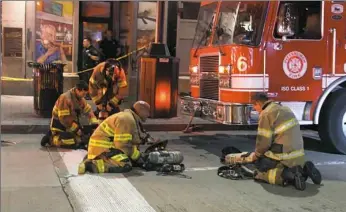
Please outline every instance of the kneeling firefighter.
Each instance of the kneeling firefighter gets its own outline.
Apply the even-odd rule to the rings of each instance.
[[[122,68],[120,62],[115,59],[109,59],[97,65],[94,69],[89,81],[89,86],[90,94],[92,101],[96,104],[97,108],[95,114],[99,119],[103,120],[107,117],[115,113],[120,112],[119,106],[123,98],[122,94],[127,86],[127,84],[125,72]]]
[[[80,115],[87,115],[91,124],[98,125],[98,121],[94,114],[90,105],[86,102],[85,97],[88,91],[88,84],[84,81],[79,81],[75,87],[60,95],[52,111],[52,115],[49,133],[42,139],[41,144],[43,147],[47,144],[58,147],[67,148],[77,148],[82,145],[82,134],[81,126],[79,121]]]
[[[138,101],[133,105],[131,109],[127,109],[121,112],[112,115],[103,121],[93,133],[89,141],[88,152],[82,163],[80,164],[78,172],[82,174],[88,171],[94,173],[119,173],[131,171],[133,164],[141,160],[141,154],[138,148],[142,141],[140,127],[141,122],[145,122],[149,115],[150,109],[150,105],[143,101]]]
[[[280,185],[284,186],[290,184],[295,186],[299,190],[305,190],[306,186],[305,182],[309,176],[315,184],[320,184],[322,179],[320,172],[316,168],[313,163],[309,161],[305,162],[303,138],[300,129],[299,123],[294,114],[289,108],[280,105],[268,99],[266,93],[257,93],[251,98],[255,109],[260,113],[258,128],[258,132],[256,140],[256,147],[254,152],[250,153],[245,152],[241,153],[237,153],[231,148],[226,148],[222,150],[223,154],[221,160],[230,165],[243,164],[254,164],[255,167],[252,176],[255,180],[262,181],[272,184]],[[222,176],[225,167],[220,167],[218,174]]]

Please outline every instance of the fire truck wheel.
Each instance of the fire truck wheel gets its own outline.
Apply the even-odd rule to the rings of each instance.
[[[325,145],[333,150],[346,155],[346,94],[346,89],[342,88],[334,92],[327,98],[326,103],[323,107],[321,112],[319,124],[319,134],[321,139]]]

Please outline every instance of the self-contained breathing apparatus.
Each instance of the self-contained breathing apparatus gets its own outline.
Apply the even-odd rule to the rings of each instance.
[[[141,153],[142,157],[141,155],[142,162],[140,162],[136,165],[146,170],[147,171],[156,171],[162,173],[175,173],[173,172],[179,173],[183,172],[185,169],[185,165],[181,163],[183,162],[184,158],[181,152],[179,151],[173,151],[167,150],[167,146],[168,140],[163,140],[165,141],[158,141],[148,147],[147,147],[145,151]]]

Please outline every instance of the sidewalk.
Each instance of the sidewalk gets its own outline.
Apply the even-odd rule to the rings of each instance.
[[[25,135],[2,135],[1,139],[16,142],[15,144],[1,144],[1,152],[2,156],[1,165],[1,211],[12,212],[34,211],[37,212],[60,212],[58,211],[70,212],[74,211],[67,196],[64,192],[63,188],[65,185],[62,178],[58,175],[55,162],[52,162],[52,154],[58,154],[58,153],[46,151],[45,149],[40,148],[40,144],[39,142],[41,135],[33,135],[29,136]]]
[[[33,96],[19,96],[1,95],[1,133],[45,133],[48,129],[50,123],[50,119],[41,117],[35,113],[33,103]],[[144,126],[146,130],[151,131],[180,131],[184,130],[189,121],[190,117],[188,116],[180,116],[178,107],[178,117],[167,119],[148,119]],[[242,127],[236,126],[232,126],[224,125],[203,120],[199,118],[194,118],[192,124],[201,125],[204,131],[217,130],[240,130],[244,129],[248,130],[255,127],[243,126]],[[121,105],[122,109],[131,107],[125,104]],[[94,110],[95,106],[91,103]]]

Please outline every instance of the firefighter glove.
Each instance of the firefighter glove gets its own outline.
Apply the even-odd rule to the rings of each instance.
[[[240,155],[242,156],[240,157],[245,157],[243,158],[248,157],[253,153],[249,152],[245,154]]]
[[[81,129],[77,129],[79,130],[75,133],[79,136],[83,136],[81,135],[83,134]]]

